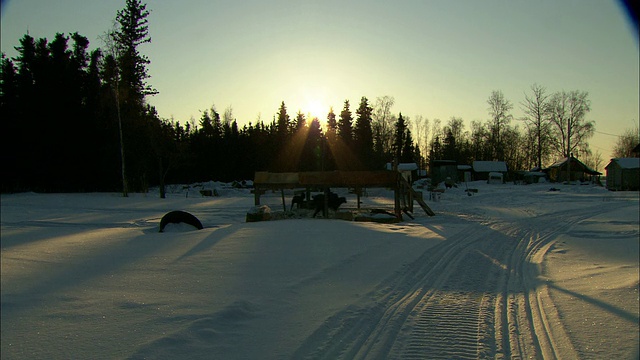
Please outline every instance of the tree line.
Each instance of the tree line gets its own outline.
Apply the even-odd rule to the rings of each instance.
[[[534,84],[519,105],[524,116],[515,119],[512,113],[514,105],[500,90],[493,90],[487,100],[489,119],[484,122],[473,120],[469,130],[465,129],[464,120],[458,117],[451,117],[445,125],[438,119],[430,120],[417,115],[414,123],[419,145],[430,159],[442,159],[455,160],[460,164],[469,164],[476,160],[506,161],[509,169],[518,170],[541,169],[559,159],[573,155],[581,159],[593,168],[600,168],[602,164],[602,155],[591,151],[588,140],[595,134],[595,122],[586,118],[591,109],[591,104],[587,92],[578,90],[549,93],[545,87]]]
[[[374,135],[371,122],[373,109],[364,96],[354,114],[347,99],[340,114],[328,113],[326,129],[322,129],[319,118],[308,119],[300,111],[291,117],[283,101],[271,123],[260,121],[239,128],[230,108],[221,117],[214,107],[203,112],[198,122],[180,122],[160,118],[155,108],[146,102],[147,97],[158,92],[148,83],[148,58],[140,52],[140,46],[151,41],[148,31],[148,9],[140,0],[127,0],[124,8],[116,13],[114,29],[106,31],[103,37],[104,47],[89,51],[89,41],[84,35],[57,33],[52,40],[24,35],[16,48],[18,55],[12,59],[2,54],[0,97],[2,137],[2,191],[107,191],[122,190],[125,196],[131,191],[146,191],[150,186],[171,183],[217,180],[226,181],[252,178],[256,170],[291,171],[344,169],[353,170],[378,169],[391,155],[409,161],[415,158],[409,130],[400,120],[397,132],[406,143],[388,141],[374,150]]]
[[[554,159],[573,153],[592,158],[587,142],[595,130],[594,122],[585,120],[590,108],[587,92],[578,91],[548,93],[544,87],[534,85],[520,104],[525,116],[513,127],[512,103],[497,89],[487,98],[489,121],[472,121],[470,130],[466,130],[462,118],[452,117],[445,125],[438,119],[430,120],[419,115],[413,119],[393,112],[394,97],[380,96],[373,103],[363,96],[354,111],[347,99],[339,113],[330,108],[323,126],[319,118],[310,118],[301,111],[291,115],[283,101],[270,122],[257,120],[240,127],[230,107],[221,115],[214,106],[202,112],[199,119],[183,123],[161,117],[145,98],[158,92],[149,84],[148,58],[140,52],[140,46],[151,41],[148,31],[148,9],[140,0],[126,0],[126,6],[116,14],[114,27],[103,35],[104,47],[89,51],[89,39],[79,34],[56,34],[51,42],[45,38],[35,39],[28,34],[19,40],[16,57],[9,58],[3,54],[0,90],[3,178],[1,191],[124,191],[145,191],[151,186],[160,185],[161,192],[165,183],[187,183],[211,180],[225,181],[251,179],[256,171],[378,170],[390,161],[415,162],[428,169],[431,160],[446,159],[469,165],[473,160],[505,160],[511,170],[544,166]]]

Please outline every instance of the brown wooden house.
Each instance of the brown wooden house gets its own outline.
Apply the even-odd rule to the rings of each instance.
[[[556,162],[544,170],[548,174],[549,180],[553,182],[576,181],[589,181],[603,174],[589,167],[576,158],[572,156],[569,158],[566,157]]]

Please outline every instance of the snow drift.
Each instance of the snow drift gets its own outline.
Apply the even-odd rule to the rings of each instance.
[[[213,358],[236,359],[259,358],[445,358],[524,357],[632,358],[638,356],[638,267],[639,205],[637,192],[610,192],[594,186],[556,185],[560,191],[548,191],[551,185],[490,185],[480,182],[468,185],[479,190],[471,197],[461,188],[447,189],[438,202],[429,203],[437,215],[431,218],[416,210],[415,219],[396,224],[364,223],[299,216],[275,221],[245,222],[245,216],[254,204],[249,189],[235,189],[217,183],[219,197],[199,197],[178,188],[165,199],[137,193],[126,199],[116,194],[15,194],[1,196],[2,300],[1,358],[63,358]],[[179,209],[194,214],[205,227],[199,231],[157,231],[162,214]],[[390,191],[371,189],[362,206],[394,206]],[[279,194],[264,194],[262,201],[274,210],[282,207]]]

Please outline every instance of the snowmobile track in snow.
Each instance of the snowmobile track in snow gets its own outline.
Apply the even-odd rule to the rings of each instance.
[[[575,358],[575,352],[566,333],[559,327],[552,331],[551,324],[560,321],[545,284],[539,280],[539,265],[556,236],[577,223],[593,215],[593,209],[587,208],[569,213],[553,213],[537,217],[537,222],[548,217],[550,226],[542,233],[533,232],[527,225],[529,218],[519,218],[511,222],[471,221],[458,233],[420,255],[417,260],[389,278],[363,302],[343,310],[327,320],[294,354],[292,358],[349,359],[413,359],[542,358]]]

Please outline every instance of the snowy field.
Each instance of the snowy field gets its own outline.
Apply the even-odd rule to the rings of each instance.
[[[254,202],[251,192],[214,183],[219,197],[207,197],[175,187],[165,200],[154,194],[134,194],[127,198],[111,193],[71,194],[14,194],[1,196],[1,359],[464,359],[487,358],[637,359],[639,342],[639,192],[612,192],[590,185],[488,185],[478,181],[467,185],[479,191],[468,197],[464,186],[447,190],[438,201],[426,201],[437,214],[429,218],[416,203],[415,218],[394,225],[306,217],[247,223],[244,218]],[[170,226],[164,234],[157,231],[161,217],[172,210],[185,210],[197,216],[206,228],[193,232],[189,226]],[[363,206],[392,208],[392,194],[384,189],[369,189]],[[280,193],[268,193],[261,198],[273,211],[282,209]],[[355,195],[340,193],[348,198],[344,208],[355,207]]]

